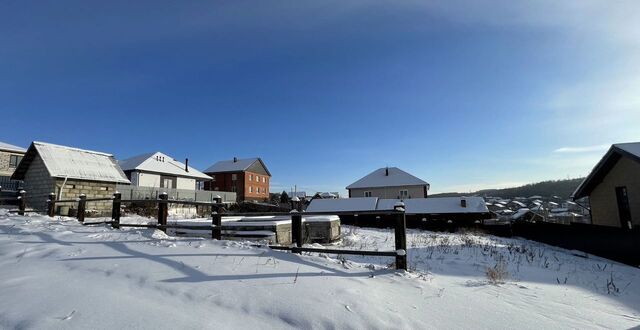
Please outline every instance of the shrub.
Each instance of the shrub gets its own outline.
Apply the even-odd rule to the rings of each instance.
[[[486,276],[490,283],[495,285],[503,283],[506,279],[508,275],[506,264],[501,261],[497,263],[492,267],[487,267],[486,272]]]

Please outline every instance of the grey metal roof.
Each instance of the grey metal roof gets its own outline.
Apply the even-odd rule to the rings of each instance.
[[[129,171],[134,170],[151,172],[198,179],[211,180],[211,177],[190,166],[188,171],[185,170],[185,164],[161,152],[157,152],[153,153],[148,153],[132,157],[118,162],[123,171]]]
[[[21,147],[20,147],[3,142],[0,141],[0,150],[10,151],[15,152],[22,153],[26,153],[27,150]]]
[[[236,159],[220,161],[214,164],[202,172],[209,173],[234,172],[245,171],[255,163],[259,162],[269,176],[271,176],[269,171],[260,158]]]
[[[346,189],[368,188],[385,187],[414,186],[428,185],[428,183],[396,167],[390,167],[386,168],[381,168],[374,171],[357,181],[346,187]],[[386,174],[388,169],[388,175]]]

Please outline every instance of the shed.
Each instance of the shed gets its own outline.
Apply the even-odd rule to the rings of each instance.
[[[12,179],[24,181],[24,189],[27,193],[26,202],[28,206],[37,209],[44,209],[50,192],[54,192],[58,199],[74,199],[83,194],[90,198],[96,198],[111,197],[115,190],[116,184],[131,184],[111,154],[40,142],[33,142],[28,149],[23,159],[13,174]],[[87,209],[105,213],[111,209],[110,203],[106,202],[87,203]]]

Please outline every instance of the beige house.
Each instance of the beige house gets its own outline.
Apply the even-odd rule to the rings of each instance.
[[[26,152],[26,149],[6,143],[0,141],[0,186],[4,181],[8,181],[14,172]]]
[[[580,185],[573,194],[573,199],[577,200],[585,197],[589,197],[592,224],[626,228],[640,227],[640,142],[632,143],[614,144],[591,172]]]
[[[370,197],[375,197],[387,199],[399,199],[426,198],[429,188],[429,184],[422,180],[396,167],[381,168],[376,170],[350,185],[346,187],[349,193],[349,198]]]
[[[15,180],[23,180],[27,206],[39,210],[44,210],[49,194],[53,192],[58,200],[77,199],[82,193],[89,198],[100,198],[111,197],[116,189],[116,184],[131,184],[112,155],[95,151],[85,150],[41,142],[33,142],[11,178]],[[94,210],[100,213],[111,212],[111,202],[88,202],[86,210]],[[64,204],[74,208],[75,204]]]

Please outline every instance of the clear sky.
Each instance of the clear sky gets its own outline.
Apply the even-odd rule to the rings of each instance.
[[[287,189],[294,184],[306,191],[343,191],[344,187],[378,167],[397,166],[431,183],[432,192],[465,191],[586,175],[610,143],[640,141],[640,1],[441,1],[265,1],[1,1],[0,6],[0,141],[25,146],[37,140],[113,153],[119,159],[159,150],[181,160],[188,156],[192,165],[203,170],[217,160],[261,156],[273,174],[271,191]]]

